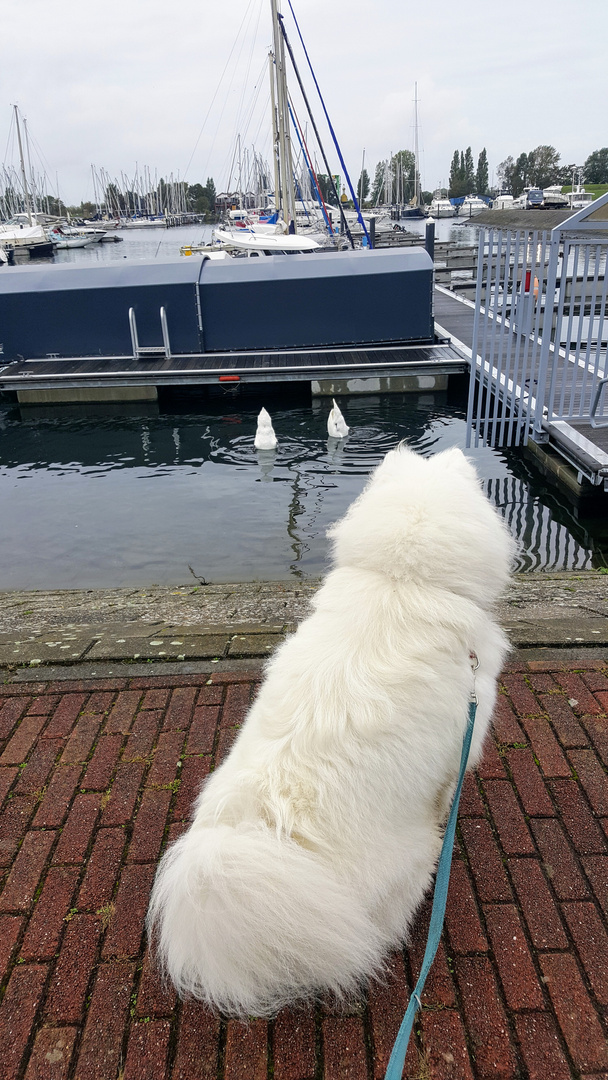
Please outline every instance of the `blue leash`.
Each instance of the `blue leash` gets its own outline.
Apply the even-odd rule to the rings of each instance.
[[[420,995],[436,954],[442,931],[446,905],[458,808],[472,737],[476,712],[477,699],[473,691],[470,698],[468,723],[463,742],[459,776],[446,828],[437,870],[428,937],[419,977],[409,1002],[405,1015],[394,1043],[384,1080],[401,1080],[407,1050],[416,1012],[421,1005]]]

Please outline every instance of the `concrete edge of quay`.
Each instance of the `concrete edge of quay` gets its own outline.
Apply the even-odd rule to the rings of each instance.
[[[142,588],[5,592],[0,594],[0,679],[9,682],[152,676],[170,670],[174,677],[262,670],[265,660],[306,615],[320,579],[303,581],[262,582],[201,586],[179,585]],[[498,609],[498,617],[513,643],[513,662],[557,660],[572,664],[579,659],[596,662],[608,657],[608,574],[594,570],[553,573],[537,572],[515,575]]]

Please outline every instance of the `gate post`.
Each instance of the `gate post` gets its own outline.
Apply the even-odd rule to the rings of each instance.
[[[542,315],[541,344],[539,370],[535,398],[534,422],[532,435],[535,442],[539,443],[548,441],[549,437],[543,426],[543,419],[546,407],[547,397],[547,386],[549,370],[549,362],[551,354],[551,337],[557,273],[561,235],[560,226],[552,230],[548,270],[547,274],[544,310]]]

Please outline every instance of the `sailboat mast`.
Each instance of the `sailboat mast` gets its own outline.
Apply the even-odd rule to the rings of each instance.
[[[419,163],[418,127],[418,110],[417,87],[417,81],[415,87],[414,112],[415,140],[415,205],[420,207],[420,186]]]
[[[22,143],[18,115],[18,107],[16,104],[14,108],[20,160],[23,187],[26,210],[28,217],[29,225],[33,224],[29,191],[27,183]]]
[[[269,68],[270,82],[272,125],[273,160],[274,174],[274,197],[275,211],[278,211],[280,203],[279,152],[279,144],[278,123],[275,96],[275,78],[274,71],[275,65],[273,52],[269,50]]]
[[[293,186],[293,169],[289,126],[288,99],[286,79],[284,44],[279,25],[278,0],[271,0],[277,96],[281,193],[281,206],[283,218],[288,224],[291,231],[295,231],[295,198]]]

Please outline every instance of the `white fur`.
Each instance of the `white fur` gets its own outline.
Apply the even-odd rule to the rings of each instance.
[[[505,527],[481,491],[474,470],[459,450],[450,450],[427,460],[402,447],[388,454],[361,495],[331,531],[336,566],[314,598],[312,614],[270,660],[264,683],[230,754],[203,786],[190,829],[162,858],[148,913],[148,929],[156,939],[161,964],[181,994],[191,994],[234,1016],[269,1015],[288,1003],[320,993],[349,994],[380,968],[388,951],[406,939],[409,924],[431,881],[456,780],[472,682],[471,650],[480,658],[476,682],[479,703],[469,765],[477,763],[495,701],[496,682],[508,645],[491,616],[491,606],[507,582],[513,545]]]

